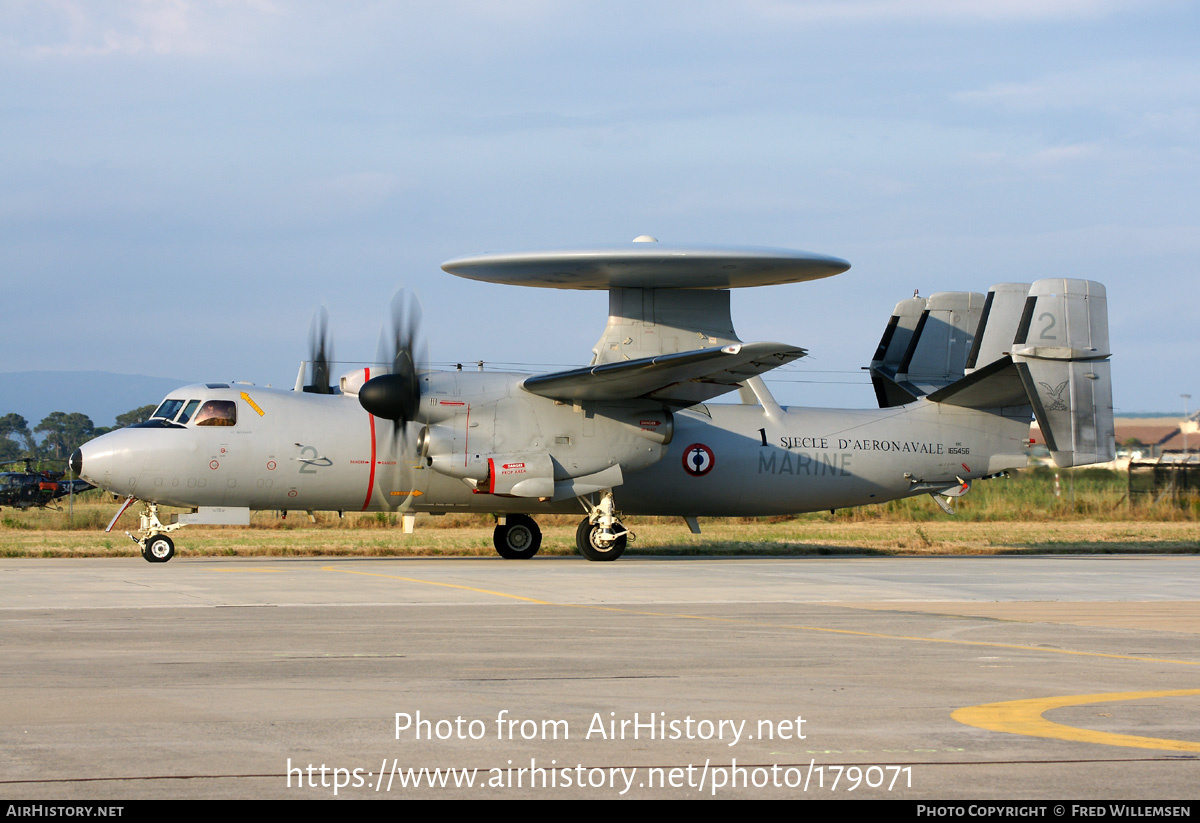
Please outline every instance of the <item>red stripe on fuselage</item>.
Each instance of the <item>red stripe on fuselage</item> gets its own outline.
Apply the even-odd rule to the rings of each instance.
[[[374,416],[368,413],[370,425],[370,442],[371,446],[370,467],[368,486],[362,511],[366,511],[370,503],[374,484],[376,460],[376,433],[375,429]],[[368,367],[364,372],[365,381],[370,379],[370,370]]]

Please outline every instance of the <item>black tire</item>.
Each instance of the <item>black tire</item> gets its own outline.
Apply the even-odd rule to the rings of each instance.
[[[542,536],[540,530],[533,518],[526,515],[506,515],[506,525],[496,525],[494,533],[494,545],[499,555],[506,559],[528,559],[533,557],[539,552]]]
[[[168,536],[159,534],[150,537],[146,542],[142,552],[143,558],[152,563],[164,563],[168,561],[174,556],[175,550],[173,542]]]
[[[576,538],[576,543],[579,553],[590,561],[612,561],[618,559],[623,553],[627,546],[627,535],[623,535],[605,546],[601,545],[597,539],[600,529],[599,525],[592,525],[585,517],[577,529]]]

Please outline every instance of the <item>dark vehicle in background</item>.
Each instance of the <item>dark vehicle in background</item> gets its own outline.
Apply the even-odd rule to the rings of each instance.
[[[50,471],[33,468],[34,460],[29,457],[0,464],[0,468],[17,464],[24,464],[24,471],[0,471],[0,508],[5,507],[24,509],[36,507],[47,508],[57,499],[93,488],[91,484],[81,479],[65,479],[65,472]]]

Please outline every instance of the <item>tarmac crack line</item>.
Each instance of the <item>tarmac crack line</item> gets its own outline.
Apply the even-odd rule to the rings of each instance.
[[[209,780],[275,779],[285,777],[287,773],[228,773],[221,774],[163,775],[138,775],[91,777],[72,777],[0,780],[0,786],[47,785],[97,783]],[[1025,760],[1016,759],[962,760],[933,761],[920,763],[921,768],[936,767],[981,766],[988,767],[1012,765],[1019,766],[1034,765],[1142,763],[1171,762],[1190,762],[1192,758],[1161,756],[1149,757],[1110,758],[1064,758]],[[585,766],[585,768],[671,768],[676,764],[664,764],[657,766],[627,764],[623,766]],[[823,761],[820,766],[863,766],[860,761],[846,760],[842,761]],[[747,768],[776,765],[783,767],[803,767],[806,763],[798,761],[793,763],[745,764]],[[917,765],[910,761],[880,762],[870,764],[881,766],[906,766]],[[475,768],[484,771],[494,768],[507,772],[515,771],[518,767],[475,767],[458,766],[457,769]],[[713,764],[719,767],[728,768],[728,764]]]

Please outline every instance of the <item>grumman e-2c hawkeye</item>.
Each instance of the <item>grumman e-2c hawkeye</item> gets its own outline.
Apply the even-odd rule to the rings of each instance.
[[[145,505],[137,540],[147,561],[166,561],[175,553],[170,533],[188,523],[248,524],[250,510],[401,512],[408,532],[415,512],[487,512],[496,514],[495,547],[504,558],[530,558],[540,549],[537,514],[581,510],[577,549],[590,560],[614,560],[630,540],[626,515],[680,516],[698,533],[698,518],[793,513],[866,505],[929,492],[944,509],[974,481],[1025,466],[1030,423],[1035,416],[1055,462],[1062,467],[1109,461],[1114,453],[1106,295],[1098,282],[1058,278],[996,285],[986,294],[947,291],[898,303],[869,368],[880,409],[781,408],[760,375],[806,355],[800,347],[771,342],[743,343],[732,328],[729,289],[808,281],[846,271],[846,260],[811,253],[776,249],[674,247],[645,240],[617,248],[466,257],[442,265],[451,274],[492,283],[609,291],[609,321],[587,367],[539,375],[420,369],[415,311],[399,306],[389,364],[350,371],[329,387],[327,356],[314,356],[312,385],[304,386],[304,365],[292,391],[234,383],[197,384],[170,393],[149,421],[95,438],[72,456],[74,471],[94,484]],[[168,525],[158,520],[158,504],[192,508]],[[707,402],[737,390],[737,405]]]

